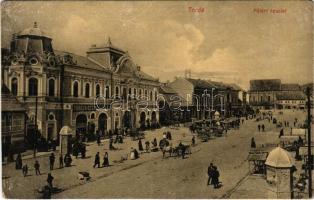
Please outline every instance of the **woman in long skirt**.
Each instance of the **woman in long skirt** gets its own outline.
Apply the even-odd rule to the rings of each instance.
[[[140,138],[138,144],[139,147],[139,151],[143,151],[144,150],[143,147],[141,139]]]
[[[105,152],[103,165],[104,167],[108,167],[109,165],[109,159],[108,154],[109,153]]]

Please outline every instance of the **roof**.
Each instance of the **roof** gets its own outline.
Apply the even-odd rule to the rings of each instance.
[[[286,92],[278,93],[276,96],[278,101],[279,100],[305,100],[306,96],[305,95],[302,91],[296,91],[292,92]]]
[[[242,91],[243,89],[241,87],[234,83],[229,83],[231,84],[224,84],[226,85],[230,87],[231,87],[231,89],[238,91]]]
[[[97,70],[111,72],[109,71],[111,70],[107,69],[86,57],[82,56],[67,52],[64,51],[54,50],[54,52],[56,55],[63,56],[68,55],[72,56],[74,62],[76,62],[76,64],[74,65],[84,68]]]
[[[169,86],[165,85],[163,85],[159,87],[159,93],[164,94],[176,94],[176,91]]]
[[[281,86],[281,80],[279,79],[265,79],[261,80],[251,80],[250,83],[250,90],[253,91],[275,91],[280,90]]]
[[[206,89],[207,88],[215,88],[215,85],[206,80],[198,79],[187,78],[186,80],[187,80],[194,85],[194,87]]]
[[[24,29],[24,30],[17,33],[18,36],[35,36],[42,37],[51,38],[48,35],[39,28],[38,27],[36,22],[34,22],[34,26],[31,28]]]
[[[68,126],[63,126],[60,131],[60,135],[72,135],[73,134],[73,130]]]
[[[209,84],[215,85],[213,86],[217,89],[224,90],[226,89],[226,87],[222,82],[218,82],[209,80],[207,82],[211,83]]]
[[[158,78],[154,78],[154,77],[142,71],[138,71],[139,77],[142,79],[150,80],[154,81],[158,81]]]
[[[265,164],[272,167],[281,168],[289,168],[293,166],[294,164],[294,162],[288,151],[285,150],[280,147],[277,147],[271,151],[268,156],[266,160]]]
[[[18,101],[16,97],[12,95],[10,91],[5,84],[2,83],[1,91],[1,95],[2,111],[24,111],[26,110],[24,106],[21,102]]]
[[[281,84],[281,90],[290,91],[301,91],[301,86],[298,84]]]

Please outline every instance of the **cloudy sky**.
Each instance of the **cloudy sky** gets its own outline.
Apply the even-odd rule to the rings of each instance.
[[[250,79],[279,78],[284,82],[294,82],[301,83],[312,82],[313,73],[312,62],[313,55],[312,46],[312,5],[311,1],[249,2],[236,2],[232,1],[218,2],[203,1],[189,2],[185,1],[179,2],[146,2],[142,1],[132,2],[83,2],[60,2],[62,1],[40,2],[26,1],[28,2],[2,2],[2,47],[7,47],[13,33],[32,26],[36,20],[40,28],[53,38],[53,45],[55,49],[63,50],[83,55],[92,44],[105,44],[109,36],[114,45],[127,50],[135,62],[147,72],[163,81],[171,80],[176,76],[184,76],[184,69],[191,69],[193,77],[203,78],[237,83],[244,88],[248,88]],[[286,9],[285,13],[278,14],[268,13],[256,13],[253,9]],[[189,7],[205,9],[203,13],[190,12]]]

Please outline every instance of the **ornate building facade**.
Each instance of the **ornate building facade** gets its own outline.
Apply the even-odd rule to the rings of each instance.
[[[53,140],[57,139],[59,130],[65,125],[74,127],[77,133],[94,133],[99,130],[103,132],[123,127],[136,128],[158,123],[159,113],[156,107],[156,102],[158,94],[159,80],[143,72],[126,51],[113,46],[109,38],[106,45],[100,46],[93,45],[87,52],[87,56],[82,56],[71,53],[54,50],[52,44],[52,39],[39,29],[35,22],[34,27],[13,35],[9,53],[3,57],[5,63],[3,68],[4,82],[13,94],[23,103],[27,105],[27,133],[30,138],[35,124],[44,138]]]

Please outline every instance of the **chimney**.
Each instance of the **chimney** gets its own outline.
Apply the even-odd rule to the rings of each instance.
[[[96,44],[92,44],[91,47],[95,48],[96,46]]]
[[[141,67],[139,66],[137,66],[137,71],[140,71],[141,69]]]

